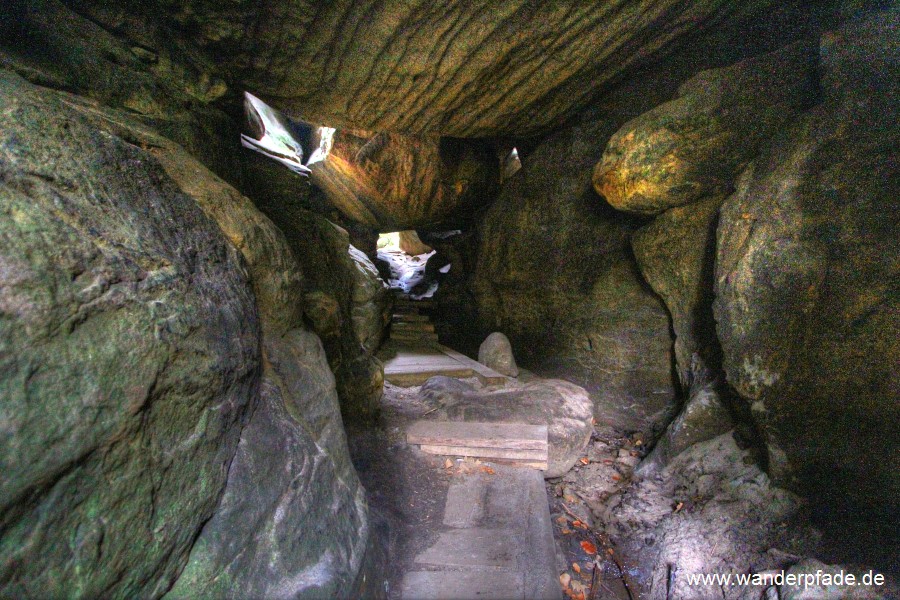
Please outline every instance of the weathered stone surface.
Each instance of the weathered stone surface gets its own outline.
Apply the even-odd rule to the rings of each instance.
[[[635,232],[631,240],[634,254],[642,274],[653,289],[664,301],[671,317],[675,337],[674,350],[679,378],[683,387],[687,387],[690,377],[692,356],[698,353],[711,368],[718,368],[721,360],[712,308],[715,253],[715,233],[718,220],[718,209],[724,198],[720,196],[702,199],[688,206],[672,208],[657,217],[650,223]]]
[[[169,55],[158,48],[183,48],[203,77],[194,78],[217,92],[212,75],[220,75],[236,89],[245,89],[310,122],[377,131],[435,132],[458,137],[478,137],[511,133],[525,136],[544,132],[590,102],[599,91],[631,70],[665,54],[687,35],[735,13],[760,10],[775,3],[763,1],[741,4],[725,0],[681,2],[668,1],[619,0],[613,4],[586,4],[574,1],[540,4],[518,0],[502,4],[451,0],[414,6],[397,0],[369,4],[344,0],[323,5],[305,0],[265,5],[243,0],[224,5],[194,0],[168,1],[161,11],[157,5],[133,1],[112,7],[106,2],[87,0],[78,3],[79,11],[145,47],[159,52],[161,64]]]
[[[766,550],[779,548],[787,552],[808,551],[815,534],[795,520],[801,507],[801,498],[773,485],[770,480],[736,444],[732,434],[727,433],[695,445],[674,459],[665,469],[636,477],[632,484],[606,504],[603,519],[619,550],[626,553],[637,566],[630,581],[641,584],[640,597],[656,600],[668,599],[703,600],[724,596],[719,585],[690,585],[688,575],[703,573],[741,573],[758,572],[787,566]],[[726,592],[726,598],[737,598],[741,590],[736,587]]]
[[[584,451],[592,432],[592,405],[590,397],[584,389],[567,381],[538,379],[521,387],[496,391],[469,391],[453,382],[450,378],[440,376],[429,379],[421,388],[422,397],[439,409],[431,414],[430,418],[458,421],[523,423],[534,425],[547,425],[549,450],[548,470],[543,473],[547,478],[560,476],[571,468]]]
[[[282,337],[266,341],[266,353],[271,364],[265,369],[259,405],[242,433],[240,445],[228,472],[228,483],[218,509],[195,543],[185,570],[168,597],[175,598],[215,597],[224,598],[268,597],[293,598],[349,597],[364,556],[369,530],[364,492],[349,461],[334,381],[319,339],[311,332],[295,329]]]
[[[692,202],[703,196],[729,192],[739,171],[757,152],[761,144],[794,118],[801,109],[811,104],[814,97],[815,50],[807,43],[801,42],[778,51],[746,60],[725,68],[702,72],[681,86],[678,98],[661,105],[629,122],[612,137],[594,171],[593,186],[613,207],[633,213],[650,215]]]
[[[650,453],[640,464],[640,472],[644,473],[664,467],[674,458],[695,444],[703,442],[723,434],[732,429],[732,419],[721,397],[721,384],[716,379],[714,373],[705,366],[699,356],[695,355],[689,380],[690,384],[687,400],[679,415],[669,425]]]
[[[824,87],[825,101],[785,130],[742,176],[736,193],[723,204],[718,232],[715,315],[728,381],[749,404],[768,444],[770,472],[777,481],[808,493],[820,507],[836,510],[848,507],[896,514],[897,505],[881,499],[900,497],[900,457],[897,453],[900,385],[891,357],[900,354],[896,332],[900,329],[896,275],[900,266],[896,212],[899,131],[885,124],[899,121],[897,78],[871,71],[867,62],[896,44],[897,11],[890,11],[827,38],[822,53],[825,81],[855,80],[859,86],[868,81],[868,95],[847,94],[840,84]]]
[[[469,216],[494,194],[499,181],[499,162],[489,149],[471,141],[442,139],[436,136],[408,136],[396,134],[341,130],[335,134],[332,148],[325,160],[312,165],[311,180],[323,190],[330,202],[348,218],[384,232],[389,232],[427,226],[437,226],[452,217],[458,220]]]
[[[515,377],[518,375],[518,369],[516,365],[510,341],[505,335],[499,332],[494,332],[489,335],[481,345],[479,349],[478,358],[479,362],[504,375]]]
[[[416,231],[409,230],[399,232],[399,246],[402,251],[413,256],[430,253],[433,249],[421,241]]]
[[[191,198],[183,193],[155,158],[115,121],[123,115],[102,111],[75,97],[32,86],[7,72],[0,72],[0,277],[0,418],[2,534],[0,541],[0,596],[159,596],[175,579],[199,530],[216,508],[247,410],[254,402],[259,379],[259,321],[247,274],[239,254]]]
[[[297,206],[272,203],[264,197],[255,199],[259,207],[284,233],[291,249],[303,270],[304,312],[316,334],[321,338],[337,381],[338,391],[344,413],[348,417],[369,417],[377,413],[377,402],[381,395],[383,382],[383,366],[374,356],[390,318],[391,298],[385,285],[378,277],[376,269],[365,255],[351,246],[347,232],[320,216]]]
[[[662,302],[646,287],[632,256],[628,240],[637,223],[599,202],[590,185],[591,170],[602,152],[603,142],[616,124],[590,123],[562,131],[537,148],[486,213],[480,235],[473,287],[482,332],[504,331],[517,351],[517,363],[541,375],[569,379],[590,391],[599,423],[615,418],[633,431],[660,428],[674,408],[669,320]]]

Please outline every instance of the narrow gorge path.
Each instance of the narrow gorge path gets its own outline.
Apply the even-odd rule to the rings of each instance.
[[[502,464],[492,459],[429,454],[407,440],[408,430],[432,411],[417,387],[434,375],[449,376],[477,387],[501,388],[509,379],[438,343],[425,311],[428,303],[398,297],[391,338],[382,350],[386,377],[380,428],[350,432],[351,449],[362,479],[369,492],[371,509],[387,521],[390,532],[388,598],[397,599],[561,598],[557,554],[543,473],[535,468]]]

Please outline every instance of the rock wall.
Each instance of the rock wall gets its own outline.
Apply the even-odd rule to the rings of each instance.
[[[896,223],[888,218],[896,192],[897,133],[883,124],[897,121],[896,52],[897,10],[885,10],[815,40],[700,75],[682,87],[681,96],[627,123],[613,138],[596,169],[594,183],[612,204],[627,210],[660,215],[633,236],[633,246],[642,274],[665,301],[672,317],[679,374],[686,385],[693,358],[700,357],[715,370],[721,365],[740,401],[730,408],[759,434],[765,455],[763,462],[775,483],[810,496],[816,509],[846,516],[896,514],[897,503],[879,501],[885,490],[896,496],[896,453],[898,412],[898,380],[882,357],[896,354],[896,291],[891,274],[897,269]],[[748,122],[754,130],[751,136],[741,132]]]
[[[172,588],[173,595],[278,596],[350,595],[366,554],[368,518],[364,497],[348,456],[334,382],[319,339],[303,326],[302,273],[284,237],[251,203],[178,146],[127,113],[104,108],[83,98],[34,86],[6,71],[0,71],[0,192],[5,218],[0,221],[0,311],[4,449],[0,547],[2,596],[160,596]]]
[[[673,384],[668,316],[662,303],[644,283],[631,254],[629,238],[638,223],[599,204],[591,187],[591,171],[614,124],[602,122],[576,126],[549,138],[526,159],[521,170],[506,183],[496,203],[488,211],[480,228],[476,267],[472,283],[481,328],[484,332],[499,331],[510,337],[518,363],[541,374],[572,380],[590,391],[598,420],[622,420],[633,430],[651,431],[662,426],[674,409],[675,392]]]
[[[766,438],[771,472],[776,481],[807,493],[834,509],[850,511],[860,507],[883,514],[898,514],[897,501],[884,503],[881,497],[900,498],[900,459],[895,450],[900,442],[900,379],[888,358],[898,354],[898,292],[896,276],[900,262],[897,220],[885,216],[896,213],[897,191],[900,187],[897,168],[899,132],[885,123],[896,123],[900,112],[897,54],[884,49],[897,48],[896,30],[900,15],[895,9],[823,37],[820,49],[823,101],[779,134],[742,175],[736,193],[723,203],[717,237],[715,316],[729,382],[748,403]]]
[[[271,218],[285,235],[291,250],[306,274],[303,284],[305,318],[324,344],[331,367],[335,374],[343,413],[348,418],[373,419],[377,413],[383,385],[383,366],[374,355],[383,338],[391,313],[391,297],[372,262],[361,252],[352,246],[347,232],[319,215],[296,205],[285,206],[259,195],[255,200],[260,209]]]

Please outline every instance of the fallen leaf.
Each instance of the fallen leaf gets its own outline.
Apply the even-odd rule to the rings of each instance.
[[[635,446],[641,446],[643,442],[639,439],[640,440],[636,440],[634,443]]]
[[[563,528],[562,530],[561,528],[561,533],[567,535],[573,533],[567,528]]]
[[[611,557],[614,553],[614,550],[611,548],[607,548],[607,552]]]
[[[557,517],[556,521],[561,525],[563,525],[567,524],[568,520],[564,515]]]
[[[580,582],[576,581],[572,581],[571,586],[572,590],[577,594],[582,594],[587,588]]]
[[[622,479],[620,474],[614,474],[613,473],[612,478],[615,481],[619,481]]]
[[[559,578],[560,582],[563,588],[568,588],[571,580],[571,576],[567,573],[564,573],[559,576]]]
[[[683,502],[678,502],[675,508],[674,512],[677,513],[683,508],[684,504]]]
[[[495,474],[495,472],[493,468],[486,466],[482,466],[481,469],[484,473],[491,474]]]
[[[584,540],[580,542],[581,547],[587,554],[592,555],[597,554],[597,549],[595,545],[589,541]]]
[[[563,498],[565,502],[567,502],[572,503],[576,501],[576,498],[574,496],[568,495],[564,495]]]
[[[572,569],[577,573],[581,573],[581,568],[579,564],[577,563],[572,563]]]
[[[588,465],[590,462],[589,458],[587,457],[583,457],[579,459],[582,464],[584,465]]]
[[[448,458],[448,459],[445,460],[444,467],[448,469],[452,468],[453,464],[452,460]]]
[[[588,526],[580,520],[575,520],[577,521],[573,521],[572,525],[578,528],[583,529],[588,529]]]

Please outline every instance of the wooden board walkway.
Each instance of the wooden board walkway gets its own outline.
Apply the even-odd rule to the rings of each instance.
[[[398,348],[396,355],[386,361],[384,367],[385,379],[396,386],[407,387],[421,385],[431,377],[439,375],[461,378],[477,377],[485,385],[503,384],[509,381],[507,377],[459,353],[438,344],[425,345],[419,344],[408,344],[396,340]]]

